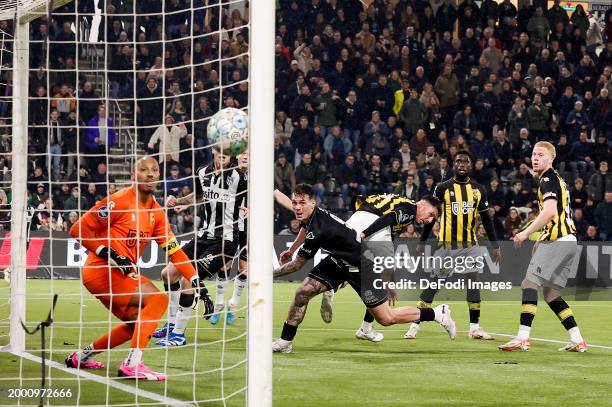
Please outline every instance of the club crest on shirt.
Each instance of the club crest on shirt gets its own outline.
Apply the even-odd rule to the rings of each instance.
[[[311,240],[315,238],[315,237],[313,232],[309,232],[306,236],[305,238]]]
[[[153,213],[151,213],[150,216],[150,223],[152,227],[155,223],[155,217]]]
[[[98,214],[99,218],[105,219],[108,218],[109,214],[109,210],[108,206],[104,205],[98,209]]]

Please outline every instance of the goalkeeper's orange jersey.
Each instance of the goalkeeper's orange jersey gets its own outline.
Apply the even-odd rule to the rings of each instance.
[[[81,217],[72,227],[70,231],[71,235],[80,240],[82,245],[90,251],[85,266],[102,266],[107,264],[106,260],[95,255],[96,249],[101,245],[112,248],[119,254],[127,257],[135,264],[144,251],[150,240],[154,240],[164,248],[165,248],[170,256],[181,249],[172,232],[164,210],[153,197],[145,204],[140,203],[136,196],[135,186],[123,189],[102,200]]]

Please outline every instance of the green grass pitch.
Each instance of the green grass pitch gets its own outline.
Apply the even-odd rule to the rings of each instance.
[[[479,342],[467,339],[468,316],[467,307],[463,302],[450,303],[460,331],[456,341],[450,341],[444,331],[434,323],[424,324],[417,340],[409,341],[402,339],[404,327],[375,328],[385,333],[385,340],[377,344],[356,340],[353,333],[361,323],[363,308],[356,294],[350,289],[343,289],[336,296],[333,322],[326,326],[319,317],[319,298],[314,300],[294,342],[294,353],[274,355],[274,406],[348,406],[365,405],[388,406],[414,405],[423,406],[577,406],[608,406],[612,373],[612,301],[570,301],[584,337],[590,344],[603,346],[590,348],[586,354],[569,354],[556,351],[568,335],[542,300],[535,320],[532,336],[550,341],[534,340],[530,352],[501,353],[495,347],[508,337],[499,335],[496,341]],[[198,346],[194,356],[194,347],[165,350],[151,346],[143,358],[153,368],[162,368],[166,360],[171,378],[165,383],[138,382],[139,388],[181,400],[218,400],[199,404],[207,406],[239,406],[245,404],[245,344],[245,318],[242,310],[234,326],[224,330],[198,318]],[[102,305],[85,291],[85,306],[80,306],[81,284],[77,281],[28,280],[27,314],[30,326],[45,318],[48,311],[52,291],[60,293],[52,336],[52,360],[62,363],[68,350],[87,343],[106,330],[108,314]],[[74,395],[80,391],[79,404],[148,404],[150,400],[85,379],[76,380],[73,375],[51,368],[48,374],[53,388],[71,388]],[[36,387],[40,379],[40,364],[0,352],[0,388],[19,387],[18,376],[23,379],[21,386]],[[481,324],[489,331],[504,334],[515,334],[520,306],[516,301],[490,301],[483,303]],[[296,286],[287,282],[274,285],[274,337],[278,336]],[[109,366],[108,373],[113,376],[126,351],[124,346],[97,358]],[[2,305],[0,309],[0,345],[6,343],[8,306]],[[39,349],[40,337],[27,337],[28,349]],[[78,399],[51,400],[50,405],[75,405]],[[0,405],[15,404],[3,390],[0,394]],[[7,289],[0,289],[0,304],[6,304]],[[195,320],[187,336],[193,344]],[[37,400],[21,401],[22,405],[35,405]],[[79,329],[80,313],[87,327]],[[136,382],[124,381],[120,383],[136,386]],[[219,398],[226,396],[225,404]]]

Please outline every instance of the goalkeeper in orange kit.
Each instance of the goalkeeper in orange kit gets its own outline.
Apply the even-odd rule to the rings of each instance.
[[[156,201],[153,195],[160,177],[159,163],[151,156],[138,160],[132,174],[133,186],[121,190],[107,197],[94,206],[73,225],[69,233],[90,251],[82,273],[83,285],[110,310],[122,323],[118,325],[83,349],[68,356],[66,366],[74,368],[104,368],[103,364],[93,359],[96,354],[131,341],[127,358],[120,364],[118,376],[148,380],[166,380],[166,374],[153,371],[142,362],[142,352],[168,305],[167,295],[159,290],[148,278],[138,273],[136,263],[150,241],[154,240],[167,251],[169,258],[198,294],[194,296],[194,307],[198,297],[204,301],[207,308],[212,308],[212,302],[205,287],[201,286],[197,273],[172,233],[163,208]]]

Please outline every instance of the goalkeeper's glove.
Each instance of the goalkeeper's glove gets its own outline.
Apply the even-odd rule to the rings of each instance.
[[[109,266],[120,269],[124,274],[124,275],[128,275],[136,271],[136,265],[127,257],[119,254],[112,248],[101,245],[96,250],[96,255],[99,257],[108,261]]]
[[[196,290],[196,294],[197,294],[196,298],[199,298],[202,302],[204,306],[204,318],[208,320],[212,315],[214,311],[214,304],[210,296],[206,287],[203,282],[201,282],[197,279],[198,288]],[[192,280],[192,285],[197,282],[194,280]]]

